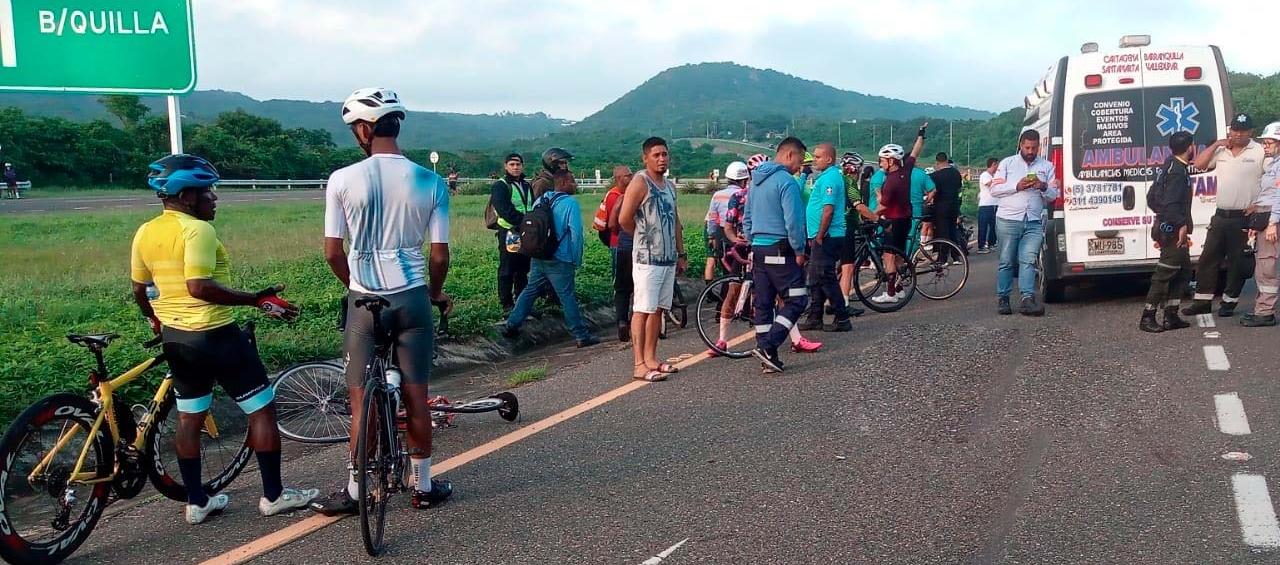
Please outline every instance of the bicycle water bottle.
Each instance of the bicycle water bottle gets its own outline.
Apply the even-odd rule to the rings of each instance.
[[[385,373],[385,377],[386,381],[391,388],[395,390],[399,390],[402,380],[402,373],[396,368],[388,368]]]

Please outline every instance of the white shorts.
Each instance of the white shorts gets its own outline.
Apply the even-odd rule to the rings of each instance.
[[[634,284],[632,308],[634,312],[650,314],[655,313],[659,308],[669,310],[672,303],[676,270],[676,266],[658,266],[635,263],[633,267],[633,280]]]

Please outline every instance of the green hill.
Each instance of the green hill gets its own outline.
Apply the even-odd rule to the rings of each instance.
[[[841,90],[816,81],[807,80],[766,69],[760,69],[729,63],[702,63],[671,68],[660,73],[595,114],[574,125],[574,129],[630,129],[681,137],[705,135],[708,128],[735,132],[734,137],[741,139],[742,121],[747,120],[747,134],[754,139],[767,130],[783,131],[792,119],[801,117],[847,120],[889,119],[906,120],[924,117],[939,119],[990,119],[993,113],[951,106],[911,102]]]

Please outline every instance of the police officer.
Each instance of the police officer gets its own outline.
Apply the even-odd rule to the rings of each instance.
[[[1280,253],[1280,244],[1277,232],[1280,221],[1280,122],[1275,122],[1266,126],[1260,137],[1268,162],[1260,183],[1260,193],[1255,205],[1255,214],[1265,214],[1268,218],[1265,230],[1255,236],[1257,243],[1255,276],[1258,293],[1255,301],[1254,312],[1243,316],[1240,323],[1247,327],[1272,326],[1277,324],[1274,313],[1280,281],[1277,276],[1277,258]]]
[[[801,186],[793,175],[800,172],[807,148],[798,138],[788,137],[778,144],[775,159],[761,164],[753,172],[751,180],[751,195],[747,203],[743,226],[752,246],[754,317],[757,346],[751,353],[760,360],[765,373],[781,372],[784,366],[778,355],[778,348],[786,339],[808,304],[804,267],[806,263],[806,233],[805,206],[801,193]],[[783,305],[775,318],[775,300],[781,298]]]
[[[1218,316],[1229,317],[1233,315],[1247,274],[1242,268],[1246,248],[1245,217],[1258,197],[1263,170],[1264,152],[1262,146],[1251,139],[1254,125],[1249,115],[1241,113],[1235,116],[1229,126],[1228,138],[1217,141],[1197,154],[1193,167],[1202,171],[1216,171],[1218,180],[1217,207],[1209,227],[1196,270],[1197,287],[1193,303],[1181,311],[1185,315],[1207,314],[1212,310],[1212,301],[1217,289],[1219,269],[1225,266],[1228,275]]]
[[[1156,214],[1156,221],[1150,234],[1160,250],[1160,256],[1153,276],[1139,327],[1143,331],[1154,333],[1189,327],[1189,323],[1177,316],[1180,299],[1191,276],[1189,238],[1193,224],[1191,213],[1192,193],[1188,168],[1193,151],[1193,139],[1191,133],[1180,131],[1168,138],[1172,154],[1160,169],[1148,193],[1148,205]],[[1163,325],[1156,320],[1157,308],[1163,308],[1165,316]]]
[[[524,216],[531,208],[535,199],[531,185],[525,178],[523,158],[519,153],[512,153],[505,158],[505,176],[491,186],[490,204],[497,215],[497,236],[499,256],[497,277],[498,281],[498,296],[505,314],[514,307],[514,297],[519,295],[526,285],[531,265],[529,257],[518,253],[508,247],[508,236],[511,230],[521,224]]]

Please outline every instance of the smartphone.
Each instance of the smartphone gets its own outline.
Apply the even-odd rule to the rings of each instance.
[[[1026,176],[1027,181],[1028,180],[1038,180],[1037,176],[1035,172],[1028,172]]]

